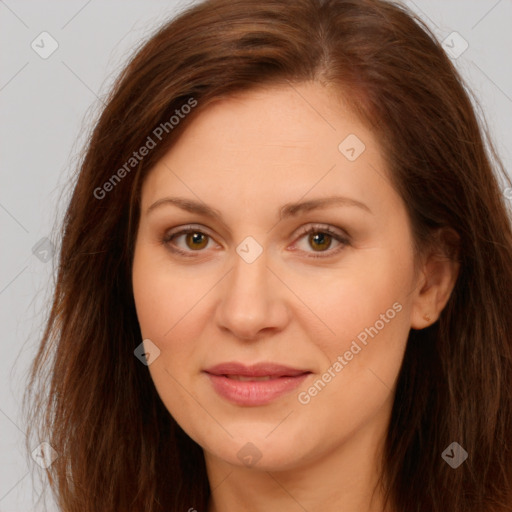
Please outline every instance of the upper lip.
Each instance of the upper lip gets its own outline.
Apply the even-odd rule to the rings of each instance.
[[[270,362],[265,362],[249,365],[245,365],[238,362],[226,362],[211,367],[205,370],[207,373],[220,376],[225,375],[230,375],[252,377],[261,377],[268,376],[277,378],[286,376],[293,377],[307,373],[311,373],[307,370],[294,368],[279,364]]]

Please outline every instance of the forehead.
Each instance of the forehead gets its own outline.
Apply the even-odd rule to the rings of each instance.
[[[310,191],[322,194],[333,189],[358,195],[362,201],[371,194],[373,189],[389,183],[383,157],[377,139],[346,106],[341,98],[319,84],[313,82],[255,89],[217,100],[198,113],[170,150],[155,167],[146,180],[144,187],[146,194],[151,199],[166,189],[177,188],[182,192],[199,196],[217,194],[221,197],[235,195],[241,201],[250,201],[250,196],[265,195],[267,202],[274,198],[295,201]]]
[[[354,114],[348,108],[339,95],[315,82],[307,82],[302,84],[263,87],[238,93],[215,101],[206,107],[193,122],[190,127],[195,137],[201,137],[205,151],[219,151],[218,143],[222,141],[232,151],[244,152],[255,147],[267,148],[267,152],[281,152],[283,148],[297,152],[318,147],[321,142],[324,148],[328,146],[336,150],[341,138],[349,133],[358,134],[361,139],[368,139],[373,137]]]

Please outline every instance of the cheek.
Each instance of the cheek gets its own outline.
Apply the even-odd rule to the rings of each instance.
[[[188,425],[187,431],[192,435],[193,428],[186,422],[187,418],[197,416],[197,409],[186,390],[192,389],[189,380],[192,369],[183,363],[197,361],[196,346],[193,340],[198,339],[202,327],[194,316],[201,298],[207,290],[207,284],[191,286],[190,276],[185,275],[157,257],[154,248],[140,244],[135,251],[132,273],[133,292],[142,338],[151,340],[159,349],[159,354],[148,367],[149,371],[157,392],[167,409],[179,423]]]
[[[170,262],[168,257],[150,245],[141,244],[136,248],[132,272],[133,291],[138,319],[143,339],[150,339],[160,350],[158,358],[148,367],[157,390],[169,411],[176,417],[181,417],[190,408],[190,397],[185,391],[192,389],[191,382],[200,372],[201,362],[204,358],[200,341],[205,332],[206,324],[213,314],[208,305],[208,294],[219,280],[218,273],[212,270],[204,271],[199,275],[197,270],[191,266],[178,268]]]
[[[294,275],[294,290],[304,303],[317,315],[315,319],[311,313],[296,314],[295,318],[302,323],[302,328],[310,333],[316,324],[320,328],[316,337],[311,332],[311,339],[322,346],[323,351],[330,356],[331,362],[341,351],[348,350],[352,341],[358,337],[364,343],[365,337],[371,339],[368,331],[374,334],[378,331],[379,338],[389,336],[391,342],[402,340],[408,331],[407,312],[412,272],[412,261],[403,252],[400,256],[390,250],[374,249],[364,252],[355,252],[346,259],[341,267],[330,272],[298,273]]]
[[[333,294],[332,301],[337,297],[339,303],[330,312],[331,325],[336,334],[316,338],[315,342],[325,355],[314,381],[308,383],[297,397],[300,404],[304,405],[307,414],[323,425],[319,429],[327,436],[337,436],[357,429],[387,407],[391,407],[396,380],[399,374],[407,341],[409,329],[407,304],[403,304],[405,296],[400,297],[395,287],[389,285],[388,280],[383,280],[381,289],[374,280],[373,286],[366,290],[349,286],[341,293]]]
[[[133,291],[138,319],[143,337],[158,340],[165,345],[187,320],[213,283],[213,276],[202,275],[200,279],[189,269],[178,268],[170,263],[165,254],[151,246],[141,243],[136,248],[133,265],[132,274]]]
[[[413,268],[412,254],[405,250],[397,251],[388,247],[359,252],[346,261],[346,267],[326,278],[315,280],[315,292],[304,297],[304,301],[312,305],[311,309],[318,312],[328,329],[322,329],[323,335],[314,335],[310,327],[311,338],[323,353],[322,364],[318,369],[319,378],[301,391],[300,404],[310,403],[319,416],[326,417],[332,414],[333,419],[347,425],[352,421],[356,422],[372,414],[392,399],[392,391],[401,366],[410,328],[410,291]],[[310,279],[304,278],[301,288],[306,293]],[[346,410],[351,410],[351,421],[346,418]],[[339,408],[332,408],[332,404],[339,404]]]

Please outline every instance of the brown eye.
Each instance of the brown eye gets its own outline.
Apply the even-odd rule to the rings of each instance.
[[[334,256],[350,245],[349,235],[345,231],[340,228],[331,227],[330,225],[313,225],[302,229],[299,233],[299,239],[294,246],[308,257],[315,258]]]
[[[208,235],[200,232],[188,232],[185,239],[187,247],[193,250],[199,250],[205,248],[208,243]]]
[[[311,247],[316,251],[323,251],[330,248],[332,241],[332,236],[326,233],[320,232],[317,232],[309,234],[308,241]]]
[[[165,234],[162,239],[162,243],[172,251],[178,254],[192,256],[194,253],[207,252],[203,250],[211,249],[216,244],[213,238],[195,226],[187,226],[180,230],[176,230]]]

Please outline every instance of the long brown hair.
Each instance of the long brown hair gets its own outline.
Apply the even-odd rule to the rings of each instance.
[[[479,123],[463,81],[429,29],[401,6],[377,0],[211,0],[192,7],[154,33],[122,73],[91,136],[64,220],[58,274],[52,309],[32,371],[26,400],[32,435],[51,444],[59,456],[46,472],[60,508],[66,512],[173,511],[206,510],[210,491],[201,448],[182,431],[160,401],[147,369],[132,353],[141,342],[131,286],[131,265],[139,212],[140,188],[146,174],[171,146],[194,117],[217,98],[265,84],[291,85],[313,80],[338,91],[374,132],[382,146],[393,180],[408,209],[418,247],[424,247],[439,227],[450,227],[459,234],[460,273],[452,295],[439,320],[426,330],[411,330],[397,388],[387,440],[382,479],[389,503],[396,512],[500,512],[512,510],[512,242],[511,226],[499,180],[508,181],[483,124]],[[454,470],[440,456],[454,440],[470,454],[461,466]],[[150,136],[155,144],[145,157],[134,160],[133,152],[147,144]],[[169,121],[176,111],[197,103],[177,124]]]

